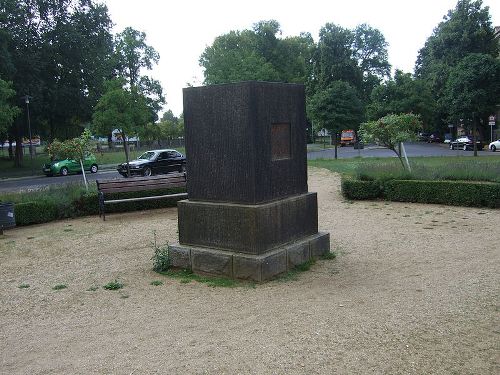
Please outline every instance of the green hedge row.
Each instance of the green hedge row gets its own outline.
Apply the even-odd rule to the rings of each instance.
[[[93,192],[82,195],[70,203],[63,203],[51,200],[43,200],[21,203],[15,203],[14,209],[16,225],[20,226],[43,223],[66,218],[93,215],[99,214],[98,196],[96,192]],[[169,207],[176,207],[177,201],[183,198],[175,198],[129,202],[124,202],[106,206],[106,214],[113,213]],[[178,188],[166,190],[151,191],[132,193],[124,193],[110,194],[109,199],[117,199],[172,194],[186,192],[184,188]]]
[[[435,181],[415,180],[390,180],[382,182],[378,181],[363,181],[344,177],[342,180],[342,193],[346,198],[355,200],[383,198],[392,201],[430,203],[450,205],[500,208],[500,183],[465,181],[447,181],[439,180]]]
[[[341,181],[341,190],[343,194],[346,198],[356,200],[375,199],[381,197],[382,193],[380,182],[376,181],[366,181],[343,177]]]

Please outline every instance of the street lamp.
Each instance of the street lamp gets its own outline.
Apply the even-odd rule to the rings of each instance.
[[[33,157],[32,142],[32,137],[30,121],[29,103],[32,96],[26,95],[21,98],[22,100],[23,98],[26,104],[27,114],[28,129],[29,135],[29,150],[30,156],[31,170],[31,174],[34,175]]]

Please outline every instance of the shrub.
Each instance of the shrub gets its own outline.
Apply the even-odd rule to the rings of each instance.
[[[500,184],[496,183],[461,181],[432,181],[410,180],[393,180],[384,182],[383,191],[384,198],[393,201],[445,204],[448,205],[473,206],[479,207],[484,206],[495,208],[500,208]]]
[[[169,270],[171,266],[170,254],[169,250],[170,250],[169,244],[167,243],[162,246],[158,246],[157,242],[156,231],[153,231],[153,241],[150,245],[153,247],[154,253],[151,259],[153,262],[153,270],[156,272],[164,272]]]
[[[18,203],[14,204],[14,209],[16,224],[20,226],[25,225],[37,224],[52,221],[58,219],[58,209],[56,205],[51,201],[47,201],[42,200],[34,202]]]
[[[358,200],[371,199],[379,198],[382,193],[379,181],[363,181],[346,177],[342,177],[341,186],[341,191],[345,198]]]

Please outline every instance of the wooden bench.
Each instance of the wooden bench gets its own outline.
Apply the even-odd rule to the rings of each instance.
[[[109,199],[109,193],[138,192],[165,189],[181,187],[185,187],[187,181],[185,173],[170,173],[172,174],[147,177],[137,177],[120,179],[102,180],[96,180],[97,185],[99,204],[99,216],[105,220],[105,205],[133,201],[138,201],[159,199],[168,198],[183,198],[187,197],[187,193],[182,193],[139,197],[133,198],[113,199]]]

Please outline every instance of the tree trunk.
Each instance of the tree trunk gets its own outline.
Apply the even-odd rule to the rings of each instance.
[[[13,146],[12,143],[13,145],[13,140],[9,137],[8,143],[9,143],[8,149],[9,159],[11,161],[13,160],[14,156]]]
[[[477,151],[477,142],[476,144],[477,133],[476,116],[473,115],[473,131],[472,138],[473,144],[474,156],[476,157],[478,156]]]
[[[86,188],[87,193],[88,191],[88,183],[87,181],[85,172],[82,159],[79,159],[81,168],[82,174],[84,181],[85,186]]]

